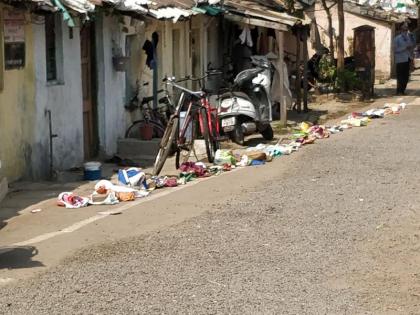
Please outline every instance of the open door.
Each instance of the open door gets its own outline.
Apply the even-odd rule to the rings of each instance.
[[[80,32],[81,50],[81,63],[83,106],[83,124],[84,146],[84,151],[85,159],[92,158],[96,153],[95,133],[94,130],[95,126],[96,104],[94,96],[94,79],[93,72],[94,61],[93,54],[94,50],[92,41],[94,37],[92,35],[93,28],[91,24],[84,24]]]

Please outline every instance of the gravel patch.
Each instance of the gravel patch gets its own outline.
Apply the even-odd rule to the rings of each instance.
[[[62,264],[35,278],[16,284],[0,288],[0,312],[6,314],[397,314],[418,314],[420,295],[416,266],[420,259],[418,252],[420,149],[419,126],[420,108],[411,107],[400,116],[377,121],[365,128],[354,129],[307,147],[295,157],[283,158],[288,167],[286,172],[279,172],[273,167],[272,176],[266,180],[266,186],[244,191],[242,195],[232,196],[227,204],[215,203],[205,214],[167,229],[134,238],[85,249],[65,260]]]

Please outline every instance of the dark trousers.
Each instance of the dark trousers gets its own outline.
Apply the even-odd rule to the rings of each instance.
[[[401,94],[405,92],[409,80],[410,70],[410,63],[408,60],[407,62],[399,63],[396,64],[397,85],[397,93]]]

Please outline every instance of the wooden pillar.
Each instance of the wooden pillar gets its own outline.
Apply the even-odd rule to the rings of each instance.
[[[280,103],[280,123],[283,127],[287,125],[287,103],[285,94],[284,81],[285,83],[284,72],[284,33],[281,31],[276,30],[276,39],[278,47],[279,52],[278,53],[278,63],[277,67],[279,72],[280,82],[279,81],[280,87],[281,100]]]
[[[299,27],[296,32],[296,79],[295,83],[296,103],[296,108],[299,113],[302,110],[301,105],[302,98],[301,97],[301,88],[302,84],[301,75],[301,68],[300,70],[301,62],[301,30]]]
[[[308,33],[306,28],[304,28],[303,30],[302,28],[303,34],[302,33],[303,47],[303,51],[304,75],[303,80],[304,78],[303,87],[303,107],[304,111],[308,111],[308,47],[307,43],[308,37]]]

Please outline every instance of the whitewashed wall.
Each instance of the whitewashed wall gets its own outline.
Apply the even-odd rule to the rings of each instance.
[[[393,33],[392,24],[379,21],[371,18],[367,18],[346,12],[345,13],[345,44],[346,56],[350,55],[351,47],[354,34],[354,28],[364,25],[375,27],[376,65],[376,76],[379,77],[388,78],[391,76],[393,63],[392,46]],[[317,3],[315,9],[315,13],[316,19],[320,33],[321,40],[326,47],[329,47],[328,40],[328,22],[326,14],[321,5]],[[336,9],[332,9],[333,28],[338,32],[338,21]],[[314,52],[313,50],[308,53],[312,56]]]
[[[122,32],[121,27],[116,17],[99,15],[96,20],[95,34],[96,40],[97,83],[98,81],[98,121],[100,150],[103,155],[111,156],[117,152],[117,142],[118,138],[123,137],[126,129],[126,112],[124,106],[126,102],[126,80],[124,72],[118,72],[114,70],[112,58],[116,48],[120,48],[125,53],[125,34]]]
[[[48,118],[45,113],[48,108],[52,113],[53,132],[59,136],[53,140],[54,169],[63,170],[82,165],[83,159],[83,119],[81,73],[79,28],[73,29],[73,38],[70,40],[69,29],[66,24],[62,21],[63,67],[63,80],[57,84],[51,84],[46,80],[45,29],[44,25],[33,24],[35,37],[34,44],[34,50],[36,81],[36,127],[34,131],[34,144],[32,148],[32,177],[37,178],[47,177],[49,170],[49,135]]]

